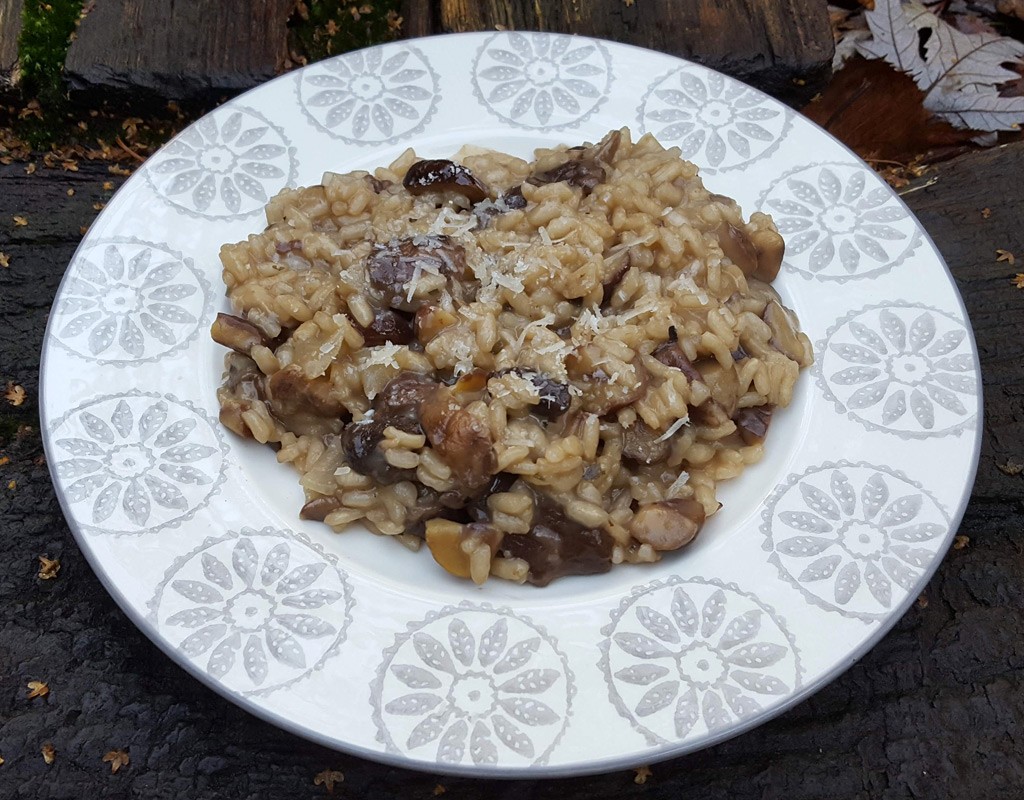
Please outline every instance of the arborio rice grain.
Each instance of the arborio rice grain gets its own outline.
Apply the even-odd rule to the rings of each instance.
[[[481,583],[490,575],[542,585],[562,575],[604,572],[614,564],[657,561],[659,553],[684,547],[719,506],[714,487],[759,459],[773,408],[789,404],[800,369],[812,361],[811,345],[770,285],[782,261],[783,242],[769,216],[756,212],[745,222],[735,201],[704,189],[696,167],[648,135],[634,143],[627,128],[585,147],[537,150],[535,162],[467,146],[452,160],[421,160],[411,149],[374,173],[325,174],[322,185],[283,191],[267,205],[267,229],[221,251],[224,279],[235,315],[219,315],[213,338],[231,349],[219,397],[221,422],[235,433],[273,446],[279,461],[297,468],[307,499],[300,515],[341,530],[356,522],[417,549],[423,541],[447,572]]]

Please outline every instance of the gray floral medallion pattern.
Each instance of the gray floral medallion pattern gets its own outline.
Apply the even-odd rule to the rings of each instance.
[[[439,78],[422,52],[406,43],[372,48],[329,59],[300,71],[296,79],[299,102],[303,111],[316,127],[334,137],[357,145],[393,143],[422,131],[433,115],[440,97]]]
[[[596,40],[566,35],[501,32],[488,39],[478,51],[472,70],[474,93],[485,107],[504,122],[519,127],[538,129],[556,129],[576,126],[594,113],[607,98],[612,79],[611,58],[605,46]]]
[[[950,525],[948,515],[934,498],[918,484],[890,468],[862,463],[838,462],[809,468],[804,474],[791,476],[770,498],[763,513],[764,546],[783,578],[794,585],[815,605],[844,615],[869,620],[887,617],[914,588],[934,560],[940,557]]]
[[[245,694],[266,694],[305,677],[335,655],[351,622],[352,592],[345,574],[335,566],[337,561],[303,535],[267,527],[260,531],[247,528],[215,538],[208,538],[200,547],[173,562],[150,603],[150,617],[167,641],[196,666],[233,691]]]
[[[169,395],[134,391],[123,394],[98,397],[65,414],[50,430],[55,455],[53,469],[70,511],[82,527],[91,533],[122,534],[151,533],[191,518],[197,510],[205,506],[224,480],[227,448],[216,422],[194,406]]]
[[[511,612],[463,603],[458,607],[446,607],[396,637],[395,644],[386,651],[371,688],[371,701],[379,736],[389,751],[440,763],[515,766],[545,763],[567,726],[574,691],[574,677],[556,643],[540,626]]]
[[[814,371],[817,382],[839,413],[847,414],[869,429],[889,432],[905,438],[923,438],[958,434],[975,423],[978,389],[974,351],[964,323],[950,314],[921,305],[899,303],[869,307],[849,313],[828,330],[825,339],[817,343]]]
[[[671,71],[648,86],[638,110],[639,133],[652,133],[665,146],[679,145],[683,157],[694,162],[706,173],[736,169],[768,156],[775,151],[791,126],[791,111],[763,94],[723,75],[692,65]]]
[[[188,214],[209,219],[240,218],[262,212],[269,199],[284,187],[293,183],[298,170],[295,149],[280,127],[252,108],[232,104],[218,109],[184,130],[148,161],[143,170],[149,183],[161,198]]]
[[[904,261],[920,245],[921,237],[917,223],[890,189],[865,167],[859,164],[832,163],[796,168],[779,179],[759,198],[758,207],[772,215],[779,230],[786,239],[785,266],[813,279],[839,281],[876,277]]]
[[[600,666],[616,709],[653,745],[680,742],[714,735],[753,717],[791,695],[800,686],[801,667],[795,641],[780,617],[753,595],[714,579],[673,577],[636,588],[611,615],[611,622],[602,629]]]
[[[120,366],[156,360],[182,347],[195,337],[204,318],[210,295],[209,284],[189,259],[165,245],[130,239],[96,239],[83,244],[69,268],[69,274],[55,308],[54,338],[69,351],[88,360]]]

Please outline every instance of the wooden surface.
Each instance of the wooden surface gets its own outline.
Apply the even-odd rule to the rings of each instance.
[[[17,45],[21,29],[21,12],[23,0],[0,0],[0,85],[6,80],[15,64],[18,52]]]
[[[440,0],[440,23],[443,30],[455,32],[501,28],[579,33],[633,44],[695,60],[753,84],[779,97],[810,97],[827,82],[834,47],[825,3],[820,0],[638,0],[631,3],[615,0]]]
[[[631,4],[616,0],[406,0],[401,5],[403,37],[414,37],[443,32],[486,31],[501,28],[581,33],[626,42],[694,59],[749,82],[786,100],[808,100],[829,77],[833,45],[825,3],[817,0],[638,0]],[[68,53],[65,67],[71,88],[79,93],[116,91],[135,95],[140,89],[160,98],[208,100],[219,92],[236,92],[256,85],[279,72],[286,50],[286,22],[295,0],[221,0],[217,2],[169,2],[165,0],[97,0],[94,9],[86,16]]]
[[[980,349],[986,396],[984,442],[979,477],[959,533],[969,539],[948,554],[920,600],[885,639],[843,676],[782,717],[713,749],[655,766],[645,785],[636,785],[632,771],[575,779],[504,783],[445,778],[395,769],[325,750],[256,720],[199,684],[159,652],[120,612],[83,559],[62,517],[47,474],[35,421],[39,348],[51,299],[96,202],[109,197],[101,183],[113,179],[103,164],[82,163],[77,173],[40,169],[28,177],[23,163],[0,167],[0,250],[10,256],[10,267],[0,269],[0,384],[13,379],[27,389],[28,402],[15,409],[0,403],[0,420],[34,426],[1,446],[0,469],[0,721],[0,799],[24,800],[144,798],[148,800],[309,800],[331,796],[313,778],[328,768],[345,774],[334,797],[409,800],[591,800],[642,798],[701,800],[998,800],[1021,798],[1024,779],[1024,581],[1024,475],[1008,476],[998,466],[1024,459],[1024,294],[1008,280],[1022,266],[996,262],[996,247],[1024,255],[1024,202],[1018,180],[1024,172],[1024,143],[968,155],[937,168],[903,194],[944,253],[966,301]],[[112,749],[127,749],[131,761],[115,775],[101,757]],[[41,553],[62,561],[56,580],[36,577]],[[29,700],[26,683],[48,681],[49,696]],[[53,765],[45,764],[39,749],[49,741],[57,751]],[[14,227],[12,215],[27,216],[28,226]]]
[[[208,98],[213,94],[247,89],[272,77],[279,71],[286,55],[286,22],[295,4],[294,0],[177,0],[96,0],[93,10],[85,17],[69,50],[64,67],[72,89],[119,89],[130,92],[148,91],[164,99]]]

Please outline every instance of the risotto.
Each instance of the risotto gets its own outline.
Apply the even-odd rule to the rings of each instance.
[[[635,143],[625,128],[592,145],[537,150],[534,161],[467,146],[451,160],[423,160],[411,150],[373,173],[324,174],[322,185],[284,190],[268,203],[266,230],[220,250],[233,315],[219,314],[212,337],[230,349],[219,397],[221,422],[234,433],[274,447],[278,461],[296,467],[307,499],[299,514],[341,531],[356,522],[416,550],[423,544],[448,573],[482,583],[489,576],[544,586],[561,575],[603,573],[616,564],[651,562],[690,543],[719,507],[715,487],[760,458],[774,409],[789,404],[801,369],[812,362],[811,344],[770,285],[782,263],[784,244],[769,215],[754,213],[745,221],[735,201],[706,191],[694,166],[647,134]]]

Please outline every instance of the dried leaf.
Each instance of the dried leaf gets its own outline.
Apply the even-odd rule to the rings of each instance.
[[[997,467],[1005,474],[1011,476],[1015,476],[1024,472],[1024,464],[1016,461],[1012,459],[1008,459],[1004,464],[998,464]],[[1024,275],[1017,276],[1022,279],[1022,284],[1024,284]],[[1024,288],[1024,286],[1022,286],[1018,288]]]
[[[0,267],[5,268],[9,268],[9,257],[6,253],[0,252]]]
[[[929,113],[923,106],[924,94],[909,77],[899,72],[884,61],[855,57],[835,75],[828,87],[813,101],[801,110],[804,114],[826,129],[865,159],[898,162],[906,172],[906,165],[920,155],[959,149],[967,146],[975,134],[959,130]]]
[[[957,535],[954,540],[953,547],[954,550],[962,550],[966,548],[969,544],[970,540],[968,536],[964,535]]]
[[[31,681],[26,685],[29,691],[27,695],[28,699],[33,699],[47,696],[49,693],[49,688],[47,683],[39,681]]]
[[[25,389],[21,385],[9,382],[6,387],[4,396],[8,403],[15,407],[21,406],[25,401],[27,394]]]
[[[344,781],[344,774],[340,771],[325,769],[314,777],[313,783],[317,786],[324,786],[328,793],[333,794],[335,783],[339,783]]]
[[[1003,249],[997,249],[996,251],[997,257],[996,262],[1008,262],[1012,266],[1015,264],[1015,255],[1010,251]]]
[[[912,78],[925,93],[924,107],[958,127],[982,131],[1015,130],[1024,122],[1024,98],[1004,97],[999,94],[1000,86],[1020,76],[1003,65],[1009,62],[1016,62],[1024,58],[1024,43],[989,33],[964,33],[940,19],[914,0],[905,4],[898,0],[878,0],[874,9],[864,13],[873,37],[857,42],[857,51],[870,58],[883,59]]]
[[[989,219],[991,216],[992,210],[988,207],[982,208],[981,214],[984,219]]]
[[[116,774],[122,766],[128,766],[130,761],[129,752],[118,749],[109,751],[102,758],[102,762],[110,764],[112,773]]]
[[[442,784],[436,784],[433,790],[432,794],[436,797],[444,794],[448,789]]]
[[[634,783],[638,785],[644,785],[653,773],[648,765],[642,765],[634,769],[635,772]]]
[[[56,752],[52,742],[45,742],[41,748],[41,752],[44,762],[49,765],[54,763]]]
[[[16,215],[12,217],[12,218],[16,227],[26,226],[29,224],[27,218],[23,216]]]
[[[37,574],[40,579],[44,580],[48,580],[56,578],[61,566],[59,559],[51,559],[44,555],[40,555],[38,558],[40,565],[39,570]]]

